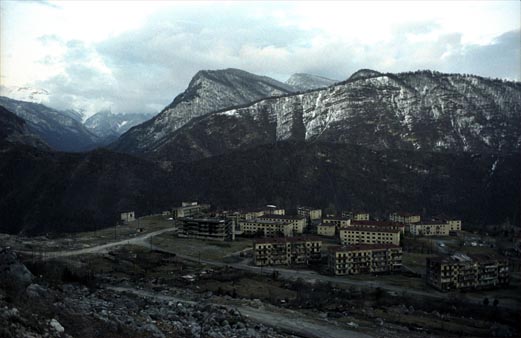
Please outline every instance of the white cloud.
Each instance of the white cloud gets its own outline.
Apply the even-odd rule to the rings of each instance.
[[[307,72],[342,80],[360,68],[372,68],[381,71],[395,72],[429,68],[438,71],[473,73],[480,75],[520,80],[519,53],[520,2],[388,2],[306,2],[200,3],[156,1],[104,2],[82,1],[47,3],[1,2],[1,81],[3,85],[32,85],[49,90],[52,104],[58,108],[84,108],[91,114],[108,107],[117,112],[147,112],[160,110],[187,86],[190,79],[198,70],[234,67],[284,80],[294,72]]]

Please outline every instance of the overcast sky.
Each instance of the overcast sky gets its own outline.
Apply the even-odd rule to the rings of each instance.
[[[369,68],[384,72],[396,72],[425,69],[447,72],[469,73],[521,81],[521,1],[472,1],[338,2],[217,2],[117,1],[16,1],[2,0],[0,22],[1,86],[26,86],[45,89],[50,93],[47,104],[58,109],[72,108],[85,110],[88,115],[108,108],[115,112],[158,112],[184,90],[195,73],[202,69],[238,68],[284,81],[293,73],[302,72],[343,80],[360,68]]]

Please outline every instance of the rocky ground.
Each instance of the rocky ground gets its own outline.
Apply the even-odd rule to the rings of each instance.
[[[287,281],[271,276],[258,276],[231,269],[213,269],[180,260],[170,255],[128,245],[108,253],[57,260],[41,261],[21,256],[6,248],[0,248],[0,337],[277,337],[396,337],[417,338],[421,337],[502,336],[515,336],[519,331],[514,327],[515,316],[496,309],[484,310],[467,308],[462,297],[446,304],[424,305],[421,300],[416,301],[391,296],[380,290],[370,292],[359,289],[345,290],[332,285],[310,284],[302,280]]]

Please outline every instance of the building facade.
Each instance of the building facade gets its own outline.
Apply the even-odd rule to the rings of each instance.
[[[235,237],[234,228],[230,219],[211,218],[201,218],[185,217],[183,218],[178,218],[177,223],[179,227],[179,235],[184,237],[206,239],[225,241],[223,240],[233,240]]]
[[[400,230],[384,229],[378,229],[367,227],[355,227],[352,226],[343,228],[339,229],[339,234],[340,240],[342,245],[365,244],[387,244],[400,245]]]
[[[366,227],[347,227],[345,228],[341,228],[339,232],[340,238],[340,242],[342,245],[355,244],[389,244],[400,245],[400,230],[384,229],[378,229]]]
[[[426,221],[418,223],[410,224],[408,226],[408,230],[411,235],[416,236],[449,236],[451,231],[461,231],[461,221],[457,220],[446,221],[444,220],[435,220],[433,221]]]
[[[254,263],[256,266],[279,265],[302,264],[307,265],[320,262],[321,256],[322,240],[308,236],[302,236],[300,237],[285,237],[257,239],[253,242]]]
[[[172,217],[175,218],[192,217],[200,215],[205,211],[209,209],[210,206],[207,204],[200,204],[197,202],[182,202],[182,206],[175,208],[172,209]]]
[[[305,218],[308,218],[312,221],[316,220],[320,220],[322,217],[322,210],[320,209],[315,209],[308,207],[299,207],[297,210],[298,215],[299,215]]]
[[[370,273],[396,272],[401,270],[402,264],[402,249],[398,246],[390,244],[361,244],[355,245],[331,247],[329,249],[328,263],[329,271],[335,275],[345,275]]]
[[[441,291],[448,291],[460,289],[485,289],[505,286],[509,284],[510,280],[509,264],[507,259],[496,255],[467,255],[459,253],[451,256],[443,257],[433,257],[427,258],[426,271],[426,279],[428,284]]]
[[[351,219],[346,217],[338,217],[335,216],[331,217],[327,217],[323,218],[322,223],[326,225],[332,225],[336,226],[336,228],[346,227],[350,225],[351,223]]]
[[[135,212],[133,211],[128,211],[130,212],[125,212],[121,213],[120,218],[123,223],[127,224],[135,220]]]
[[[276,237],[283,236],[288,237],[293,236],[293,224],[278,221],[274,221],[259,219],[252,220],[245,220],[239,221],[239,228],[240,232],[244,235],[261,235],[265,237]]]
[[[258,220],[265,221],[276,222],[280,222],[292,225],[293,229],[293,234],[302,234],[306,226],[306,220],[304,217],[297,215],[265,215],[258,218]]]
[[[317,235],[329,237],[334,237],[336,233],[336,226],[333,224],[323,224],[325,223],[317,225]]]
[[[365,227],[377,229],[383,229],[400,230],[401,234],[405,233],[405,224],[397,222],[389,221],[360,221],[352,220],[350,226],[361,227]]]
[[[404,223],[406,224],[417,223],[421,221],[421,216],[417,214],[410,213],[404,212],[396,212],[390,214],[389,219],[390,221]]]
[[[362,211],[343,211],[342,213],[342,217],[344,218],[348,218],[353,220],[362,221],[367,221],[371,218],[370,217],[369,213]]]

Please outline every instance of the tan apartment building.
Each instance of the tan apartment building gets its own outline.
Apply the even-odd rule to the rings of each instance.
[[[308,207],[299,207],[297,210],[298,215],[299,215],[305,218],[309,218],[311,221],[320,220],[322,217],[322,210],[320,209],[315,209]]]
[[[201,218],[185,217],[183,218],[178,218],[176,222],[179,227],[179,235],[183,237],[217,240],[225,241],[223,240],[234,240],[235,238],[234,228],[230,219],[211,218]]]
[[[263,219],[256,219],[252,220],[239,220],[239,229],[242,234],[247,235],[257,235],[262,234],[264,237],[293,236],[293,224],[278,221],[274,221]]]
[[[172,209],[172,217],[175,218],[192,217],[200,215],[209,209],[211,207],[207,204],[200,204],[197,202],[182,202],[182,206],[178,207]]]
[[[342,217],[344,218],[348,218],[352,220],[363,221],[367,221],[371,218],[370,217],[369,213],[362,211],[343,211],[342,213]]]
[[[401,270],[402,264],[402,248],[396,245],[388,244],[359,244],[355,245],[329,247],[328,266],[330,272],[335,275],[346,275],[370,273],[396,272]]]
[[[485,289],[505,286],[509,284],[510,280],[509,264],[507,259],[496,255],[489,255],[481,254],[467,255],[460,253],[450,256],[443,257],[441,256],[427,258],[426,271],[426,279],[428,284],[441,291],[448,291],[460,289]]]
[[[352,220],[350,226],[361,227],[365,227],[377,229],[383,229],[400,230],[401,234],[405,233],[405,224],[391,221],[360,221]]]
[[[355,227],[351,226],[339,229],[339,234],[340,240],[342,245],[365,244],[387,244],[400,245],[400,230],[386,229],[381,229],[365,227]]]
[[[306,220],[304,217],[297,215],[266,215],[266,214],[258,218],[258,220],[262,220],[266,221],[287,223],[292,225],[294,234],[302,234],[306,226]]]
[[[388,216],[390,221],[404,223],[404,224],[419,223],[421,220],[421,216],[417,214],[405,212],[394,212],[396,213],[392,213]]]
[[[346,227],[350,225],[351,223],[351,219],[346,217],[329,216],[331,217],[327,217],[323,218],[322,223],[322,224],[326,224],[335,225],[337,229],[342,227]]]
[[[302,264],[307,265],[320,262],[321,256],[322,240],[309,236],[301,236],[299,237],[285,237],[256,239],[253,244],[254,262],[255,266],[279,265]]]
[[[457,220],[446,221],[442,220],[435,220],[433,221],[425,221],[408,225],[409,233],[414,236],[448,236],[451,231],[461,231],[461,221]]]
[[[333,224],[327,224],[323,223],[318,225],[317,226],[317,235],[329,237],[334,237],[336,233],[336,226]]]

